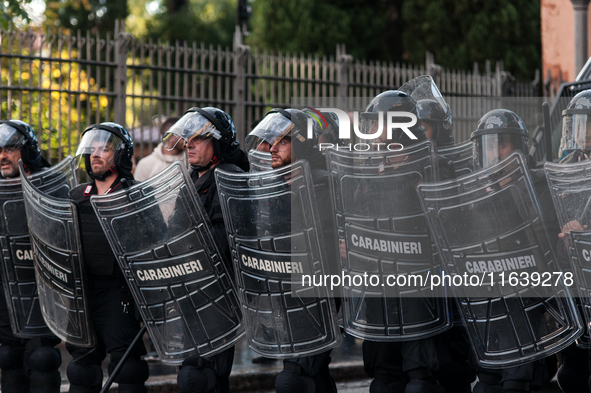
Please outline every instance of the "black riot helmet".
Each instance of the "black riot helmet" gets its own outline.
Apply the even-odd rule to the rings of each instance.
[[[265,117],[249,134],[245,140],[246,151],[260,150],[260,146],[265,143],[272,147],[280,143],[286,138],[290,138],[292,145],[292,161],[303,159],[307,160],[312,168],[325,169],[325,165],[323,157],[318,145],[318,139],[320,134],[319,127],[316,121],[301,110],[292,108],[286,109],[275,108],[268,112]],[[308,124],[310,124],[310,132],[308,132]]]
[[[192,166],[193,169],[199,171],[205,171],[218,162],[225,162],[235,164],[245,171],[248,171],[248,160],[245,154],[240,149],[239,143],[236,139],[236,132],[234,124],[230,116],[221,109],[213,107],[206,107],[202,108],[192,107],[186,111],[184,115],[172,126],[171,126],[163,136],[163,145],[165,149],[172,150],[179,143],[186,143],[195,138],[211,138],[214,151],[213,159],[204,166]]]
[[[474,144],[474,167],[480,169],[487,168],[497,163],[507,157],[512,151],[517,150],[521,151],[528,158],[529,133],[522,119],[515,112],[505,109],[495,109],[484,115],[479,121],[477,125],[476,130],[472,132],[471,139]]]
[[[406,145],[411,145],[426,140],[425,130],[420,124],[420,113],[417,106],[417,103],[411,96],[404,92],[396,90],[389,90],[378,95],[371,100],[365,111],[361,113],[361,132],[364,134],[376,134],[381,125],[382,133],[382,140],[385,141],[386,139],[387,112],[408,112],[416,116],[417,123],[407,129],[418,139],[414,139],[401,129],[398,128],[393,130],[392,138],[387,141],[399,143]],[[408,117],[395,117],[392,121],[402,123],[408,123],[411,119]]]
[[[111,122],[105,122],[87,127],[82,133],[81,138],[76,154],[77,165],[78,167],[84,158],[85,166],[85,170],[92,179],[102,181],[117,169],[122,177],[129,181],[133,180],[132,167],[132,158],[134,153],[133,142],[130,135],[126,129],[117,123]],[[113,158],[108,158],[112,163],[110,170],[102,174],[96,174],[92,172],[91,159],[91,155],[95,155],[106,158],[108,157],[111,151],[114,152]]]
[[[433,99],[422,99],[417,102],[422,124],[426,122],[431,124],[433,128],[433,132],[431,138],[437,145],[439,147],[449,146],[454,144],[454,139],[452,133],[453,129],[451,117],[451,111],[448,106],[446,111],[441,107],[440,103]]]
[[[21,157],[25,169],[32,171],[37,171],[50,165],[42,156],[38,145],[38,141],[35,133],[31,126],[20,120],[2,120],[0,123],[0,147],[8,149],[20,149],[21,153]]]
[[[320,111],[314,108],[307,107],[301,110],[313,120],[314,132],[318,137],[318,144],[327,143],[335,145],[344,145],[345,141],[339,138],[339,123],[338,116],[332,112],[326,112]]]
[[[591,90],[585,90],[574,96],[567,107],[562,113],[563,119],[562,136],[560,148],[561,158],[578,149],[588,157],[591,150]]]

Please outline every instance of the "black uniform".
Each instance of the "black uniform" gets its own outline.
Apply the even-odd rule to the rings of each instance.
[[[14,336],[11,327],[3,279],[0,276],[0,345],[1,390],[5,393],[56,393],[60,391],[61,379],[58,369],[61,364],[61,354],[54,346],[60,343],[60,339],[54,336],[29,339],[22,339]]]
[[[478,367],[477,371],[479,382],[499,389],[503,387],[504,391],[511,391],[520,392],[540,389],[549,379],[549,377],[546,366],[546,359],[541,359],[536,361],[513,367],[502,369],[486,369]],[[556,239],[560,229],[547,181],[543,171],[535,169],[530,169],[530,174],[543,216],[545,226],[548,232],[550,239]],[[478,393],[482,392],[486,393],[490,391],[478,383],[474,391]],[[535,160],[531,156],[527,156],[528,167],[532,168],[536,166]],[[516,213],[515,217],[519,217]]]
[[[90,393],[99,391],[102,384],[102,375],[101,364],[108,352],[110,355],[109,374],[112,372],[140,329],[140,323],[131,294],[96,215],[90,203],[90,197],[97,194],[96,184],[93,182],[76,187],[70,191],[70,199],[77,205],[80,221],[80,227],[84,261],[88,275],[89,311],[97,336],[97,345],[92,349],[76,347],[66,343],[66,347],[75,360],[68,365],[67,373],[70,384],[70,392]],[[144,383],[149,377],[148,364],[140,358],[147,353],[142,341],[138,341],[115,381],[119,384],[119,392],[146,393]],[[112,184],[106,193],[118,191],[122,189],[120,176]]]
[[[284,369],[290,373],[281,372],[278,376],[275,383],[276,390],[280,393],[289,392],[296,392],[309,387],[306,391],[309,393],[313,387],[315,393],[337,393],[336,385],[329,371],[331,349],[316,355],[284,360]],[[334,230],[334,218],[332,214],[332,208],[328,183],[328,174],[326,170],[312,169],[312,176],[315,198],[316,198],[321,228],[320,235],[321,243],[325,245],[325,248],[329,271],[338,273],[338,258],[336,252],[336,234]],[[340,297],[335,298],[337,312],[340,305]]]
[[[556,375],[558,384],[563,392],[568,393],[586,393],[591,392],[589,384],[591,375],[591,352],[589,349],[579,348],[575,343],[560,352],[561,365]],[[557,241],[556,257],[564,270],[572,270],[569,260],[568,252],[563,239]],[[578,149],[569,153],[561,159],[560,163],[568,163],[579,162],[583,160],[587,160],[589,156],[589,152]],[[550,239],[556,239],[556,234],[549,233]],[[575,303],[580,303],[579,299],[575,298]],[[581,222],[585,219],[589,219],[589,217],[582,217]],[[581,223],[586,225],[586,222]]]
[[[178,384],[182,393],[215,391],[217,393],[229,393],[229,378],[233,362],[235,348],[232,347],[209,358],[204,358],[196,356],[187,359],[183,362],[177,378]],[[230,272],[234,271],[231,261],[231,256],[214,174],[216,169],[232,172],[245,172],[236,165],[228,163],[222,163],[206,171],[200,178],[197,171],[193,170],[191,174],[201,202],[211,223],[220,248],[224,255],[224,259]],[[216,374],[213,379],[211,373]]]
[[[470,356],[470,346],[466,331],[461,322],[455,302],[451,302],[451,310],[454,326],[449,330],[436,336],[422,339],[400,342],[376,342],[365,340],[363,344],[363,356],[365,373],[376,380],[372,385],[375,391],[379,393],[403,393],[409,380],[426,381],[427,385],[437,383],[444,387],[446,393],[459,393],[470,392],[470,385],[476,378],[475,372],[468,360]],[[453,163],[438,154],[436,157],[440,171],[440,176],[443,180],[456,178]],[[414,208],[417,201],[408,201]],[[421,387],[412,387],[417,389]]]

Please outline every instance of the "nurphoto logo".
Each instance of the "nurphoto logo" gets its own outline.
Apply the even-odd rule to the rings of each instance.
[[[312,139],[313,135],[314,120],[318,123],[321,128],[328,128],[327,122],[322,114],[328,112],[334,113],[337,117],[339,122],[339,131],[338,138],[341,140],[351,140],[351,129],[357,137],[363,140],[374,140],[380,138],[385,130],[387,142],[376,143],[351,143],[343,145],[337,145],[330,143],[319,143],[319,150],[334,148],[341,150],[367,151],[371,149],[378,150],[400,151],[404,148],[402,144],[395,142],[387,143],[392,140],[393,130],[400,129],[411,139],[416,140],[418,139],[409,128],[417,124],[417,119],[416,115],[410,112],[399,111],[375,112],[375,123],[367,133],[361,132],[359,123],[360,115],[358,111],[349,112],[353,114],[353,127],[351,127],[350,114],[343,110],[335,108],[321,108],[315,109],[307,107],[315,113],[314,119],[308,117],[307,124],[307,137]],[[401,121],[401,119],[409,119],[406,121]]]

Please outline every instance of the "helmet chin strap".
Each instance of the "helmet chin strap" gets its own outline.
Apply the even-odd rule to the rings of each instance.
[[[214,155],[211,161],[207,164],[203,166],[199,166],[191,165],[191,168],[196,171],[198,172],[202,172],[206,171],[219,162],[219,161],[216,155]]]

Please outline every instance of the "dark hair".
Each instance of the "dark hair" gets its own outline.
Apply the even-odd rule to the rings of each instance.
[[[174,124],[181,118],[177,117],[169,117],[165,119],[165,121],[161,124],[160,128],[160,132],[162,136],[173,124]]]

